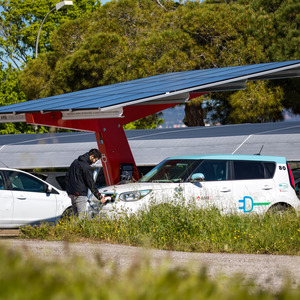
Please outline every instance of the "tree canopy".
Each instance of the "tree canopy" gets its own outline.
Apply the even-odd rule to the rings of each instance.
[[[25,68],[19,72],[20,90],[24,95],[23,100],[40,98],[164,73],[188,70],[241,65],[266,62],[299,59],[299,42],[300,4],[295,0],[266,0],[208,1],[199,2],[191,1],[113,0],[103,5],[96,1],[80,0],[74,1],[74,6],[64,11],[53,13],[43,28],[39,55],[35,60],[32,53],[39,24],[49,8],[53,6],[55,1],[41,0],[43,11],[38,11],[36,1],[22,0],[0,1],[4,7],[2,14],[2,29],[9,28],[6,35],[0,40],[3,49],[7,49],[3,57],[17,57],[25,62]],[[282,108],[291,110],[295,113],[300,113],[299,95],[300,91],[299,79],[289,79],[251,83],[245,91],[209,94],[205,99],[213,99],[208,107],[214,111],[213,116],[224,124],[250,122],[266,122],[282,120]],[[205,112],[202,104],[204,98],[199,98],[186,105],[186,114],[185,123],[189,126],[204,125]],[[154,127],[161,120],[157,117],[148,118],[149,122],[139,121],[134,128],[146,126]]]
[[[40,0],[36,1],[28,0],[0,0],[0,5],[2,9],[0,16],[0,47],[2,50],[0,58],[3,63],[11,62],[15,67],[19,68],[28,62],[35,50],[37,34],[42,21],[50,10],[59,1],[55,0]],[[77,19],[83,14],[87,14],[97,8],[101,4],[96,0],[75,0],[76,5],[71,6],[67,9],[62,9],[48,15],[47,20],[43,25],[39,41],[39,47],[41,52],[48,51],[51,47],[49,43],[49,36],[59,25],[71,20]]]
[[[9,63],[5,69],[1,63],[0,65],[0,106],[5,105],[17,103],[22,102],[27,100],[25,93],[22,90],[19,81],[19,73],[17,69],[13,68]],[[37,130],[30,125],[28,125],[25,123],[0,123],[0,134],[10,134],[21,133],[28,132],[26,133],[40,132],[44,132],[48,130],[43,127],[39,127]]]

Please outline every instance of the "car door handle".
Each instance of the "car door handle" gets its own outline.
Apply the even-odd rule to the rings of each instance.
[[[269,190],[272,189],[272,186],[266,185],[261,189],[265,190]]]
[[[224,187],[219,191],[222,192],[229,192],[232,190],[230,188]]]
[[[22,195],[18,197],[17,198],[17,199],[22,200],[26,200],[26,197]]]

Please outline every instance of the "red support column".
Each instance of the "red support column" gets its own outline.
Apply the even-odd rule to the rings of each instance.
[[[140,177],[126,136],[123,127],[119,124],[111,120],[107,120],[103,127],[100,130],[100,132],[95,132],[96,137],[97,141],[98,147],[102,155],[101,160],[107,185],[119,184],[120,180],[120,166],[125,163],[133,165],[133,180],[137,181]]]

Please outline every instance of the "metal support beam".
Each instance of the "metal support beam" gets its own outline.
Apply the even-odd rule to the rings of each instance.
[[[107,185],[119,184],[120,180],[120,166],[125,163],[133,165],[134,172],[133,173],[133,180],[135,181],[139,180],[140,176],[135,163],[127,138],[123,129],[119,124],[114,124],[114,122],[109,122],[109,124],[105,124],[105,128],[101,128],[101,132],[97,132],[95,133],[97,141],[98,147],[102,155],[101,161],[105,176]]]

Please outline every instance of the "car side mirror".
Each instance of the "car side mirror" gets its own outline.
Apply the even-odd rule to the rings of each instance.
[[[195,173],[190,177],[190,181],[192,182],[196,182],[205,181],[205,177],[203,173]]]
[[[49,193],[49,195],[52,191],[52,187],[51,186],[47,186],[46,194],[47,193]]]

